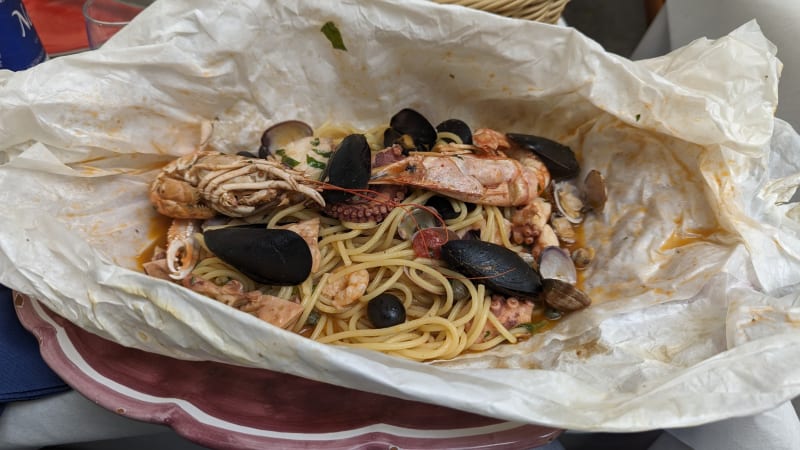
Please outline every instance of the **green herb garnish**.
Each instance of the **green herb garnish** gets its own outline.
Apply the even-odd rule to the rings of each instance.
[[[320,140],[319,138],[315,138],[311,141],[311,145],[314,147],[318,146],[320,144]]]
[[[347,51],[343,39],[339,30],[334,23],[329,21],[330,22],[325,23],[321,29],[322,32],[332,45],[334,49],[340,50]]]
[[[287,155],[285,149],[276,149],[275,154],[281,157],[281,163],[290,167],[293,168],[300,164],[300,162],[294,159]]]
[[[310,167],[318,169],[324,169],[326,166],[326,164],[319,161],[315,159],[309,155],[308,157],[307,155],[307,165]]]
[[[520,326],[524,327],[529,333],[533,334],[540,329],[547,325],[547,321],[539,321],[541,322],[531,323],[531,322],[520,324]]]
[[[640,120],[641,116],[641,114],[637,114],[635,117],[635,120],[638,122]]]
[[[326,158],[330,158],[333,152],[331,151],[323,151],[316,148],[311,149],[317,154],[321,156]]]

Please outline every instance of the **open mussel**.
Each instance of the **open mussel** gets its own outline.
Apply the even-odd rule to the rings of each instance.
[[[430,122],[420,113],[410,108],[405,108],[400,111],[390,119],[390,128],[392,132],[388,131],[384,133],[384,145],[387,147],[395,143],[400,144],[406,152],[413,150],[416,151],[429,151],[436,142],[437,136],[436,130]],[[387,144],[387,139],[392,141]]]
[[[265,158],[270,155],[274,155],[279,150],[294,142],[304,138],[310,137],[314,134],[312,127],[304,122],[296,120],[290,120],[277,123],[271,126],[264,131],[261,138],[261,145],[258,152],[259,158]]]
[[[345,137],[338,146],[331,157],[322,175],[321,180],[330,186],[323,190],[323,197],[327,203],[339,203],[345,201],[353,195],[352,191],[367,188],[371,173],[371,152],[365,136],[360,134],[352,134]]]
[[[446,243],[441,247],[441,258],[455,270],[464,275],[486,285],[490,290],[502,294],[526,298],[536,297],[542,289],[542,276],[521,258],[517,253],[502,246],[488,242],[476,240],[454,240]]]
[[[473,144],[471,128],[466,123],[458,119],[447,119],[435,127],[439,138],[447,142],[470,145]]]
[[[580,171],[580,167],[573,151],[567,146],[546,138],[532,135],[513,133],[507,133],[507,137],[512,141],[521,147],[531,151],[540,158],[549,171],[554,180],[563,180],[572,178],[578,175]]]
[[[291,230],[259,228],[244,226],[212,229],[204,232],[204,240],[207,247],[212,253],[256,282],[271,285],[296,285],[301,283],[310,275],[312,264],[311,251],[303,238]]]

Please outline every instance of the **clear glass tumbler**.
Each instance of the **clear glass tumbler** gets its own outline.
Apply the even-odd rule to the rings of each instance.
[[[83,6],[83,14],[85,21],[89,45],[91,49],[96,49],[101,46],[117,32],[129,23],[138,13],[142,11],[142,8],[122,1],[110,0],[87,0]]]

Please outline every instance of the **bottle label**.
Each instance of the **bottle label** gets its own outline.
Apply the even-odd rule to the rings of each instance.
[[[21,0],[0,0],[0,69],[23,70],[43,62],[47,56],[39,37]]]

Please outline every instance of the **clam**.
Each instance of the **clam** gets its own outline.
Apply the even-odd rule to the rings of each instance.
[[[604,178],[600,172],[593,169],[587,175],[584,181],[584,189],[585,199],[588,207],[597,212],[601,212],[603,209],[607,199],[607,190]]]
[[[545,279],[542,283],[543,288],[542,293],[542,297],[545,303],[556,310],[563,312],[569,312],[578,310],[587,307],[591,304],[591,300],[586,294],[570,283],[561,280],[553,279]]]
[[[290,120],[277,123],[266,129],[262,135],[261,140],[261,145],[258,152],[258,157],[265,158],[269,155],[275,154],[277,150],[284,148],[291,143],[307,137],[313,136],[313,131],[312,127],[304,122],[296,120]]]
[[[466,300],[470,298],[470,293],[465,284],[457,279],[451,279],[450,282],[453,292],[453,297],[454,301]]]
[[[583,269],[587,267],[591,262],[594,258],[594,250],[591,248],[586,248],[582,247],[574,250],[572,253],[571,257],[577,269]]]
[[[580,167],[574,153],[570,148],[552,140],[542,137],[532,135],[513,133],[508,133],[506,136],[512,141],[521,147],[531,151],[540,158],[549,171],[554,180],[560,180],[569,179],[577,176],[580,171]]]
[[[331,186],[323,190],[323,197],[327,203],[340,203],[351,197],[354,190],[366,189],[371,173],[371,152],[365,136],[360,134],[352,134],[345,137],[338,146],[329,160],[322,175],[321,180]]]
[[[472,240],[454,240],[446,243],[441,247],[441,256],[444,261],[455,270],[464,275],[486,285],[490,289],[497,293],[525,298],[532,298],[538,295],[542,287],[540,274],[523,260],[517,253],[502,246],[484,241]]]
[[[553,184],[553,198],[557,211],[570,222],[576,224],[581,223],[583,219],[583,211],[584,205],[580,197],[580,193],[576,187],[571,183],[563,181]]]
[[[574,285],[577,281],[577,273],[575,265],[568,252],[556,246],[548,246],[543,249],[540,256],[539,267],[539,272],[542,277],[546,279],[557,279]]]
[[[401,135],[400,142],[405,150],[427,151],[431,149],[436,142],[437,134],[436,130],[430,122],[420,113],[410,108],[405,108],[393,116],[390,121],[390,128],[394,130]],[[410,141],[402,139],[406,136]]]
[[[471,145],[473,144],[471,128],[466,123],[458,119],[449,119],[442,122],[435,127],[439,138],[445,141],[453,143]]]
[[[427,228],[436,227],[440,224],[438,218],[428,210],[424,208],[414,208],[405,214],[398,224],[397,233],[400,238],[405,240],[410,238],[418,231]]]
[[[258,283],[273,285],[296,285],[301,283],[310,275],[312,264],[311,251],[303,238],[298,234],[290,230],[247,227],[229,227],[207,230],[203,235],[207,248],[218,257]]]

